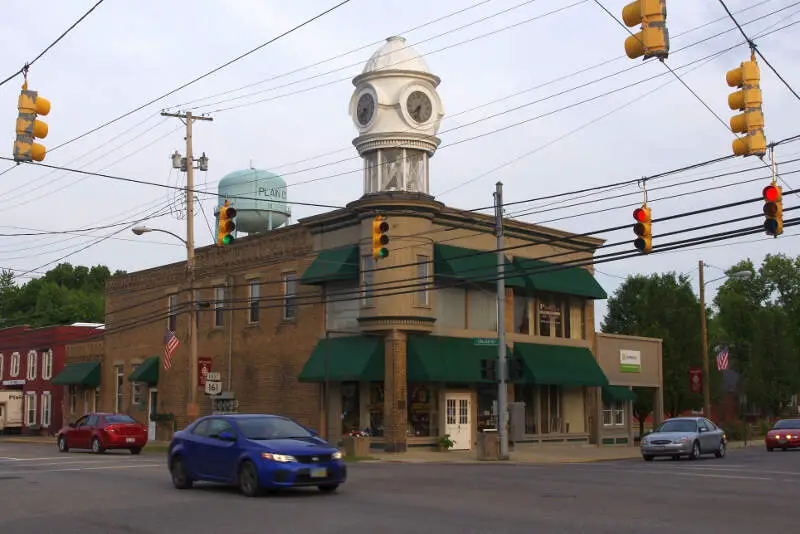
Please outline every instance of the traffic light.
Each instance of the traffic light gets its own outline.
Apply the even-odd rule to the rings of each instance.
[[[46,149],[42,144],[34,142],[35,138],[44,139],[48,133],[48,125],[36,119],[38,115],[48,115],[51,106],[48,100],[38,96],[38,92],[28,90],[26,81],[22,87],[18,102],[18,115],[16,123],[16,138],[13,149],[13,159],[17,162],[41,161],[45,159]]]
[[[492,358],[493,359],[481,359],[481,378],[493,382],[497,380],[497,376],[496,369],[497,360]]]
[[[645,59],[655,57],[666,59],[669,53],[669,34],[666,25],[666,0],[638,0],[627,5],[623,8],[622,17],[624,22],[628,27],[641,26],[641,31],[625,40],[624,47],[629,58],[634,59],[641,56]]]
[[[651,209],[645,205],[634,210],[633,217],[637,222],[633,228],[637,237],[634,242],[635,248],[642,252],[647,253],[651,252],[652,248],[651,217]]]
[[[764,227],[767,235],[771,235],[775,237],[783,233],[782,204],[782,188],[774,183],[765,187],[762,192],[765,203],[763,210],[766,219],[764,223]]]
[[[732,150],[736,156],[748,156],[752,155],[763,156],[766,152],[766,140],[764,132],[764,118],[762,110],[762,92],[760,88],[760,70],[753,55],[750,60],[741,63],[740,67],[727,72],[726,77],[727,84],[731,87],[738,87],[740,90],[730,94],[728,98],[729,107],[733,110],[739,110],[745,112],[730,118],[730,125],[733,132],[746,134],[733,141]]]
[[[232,233],[236,227],[233,219],[236,215],[236,210],[231,206],[229,201],[225,200],[224,206],[219,207],[217,212],[218,218],[217,246],[218,245],[222,246],[231,244],[235,239]]]
[[[389,243],[389,237],[387,234],[390,227],[383,216],[376,216],[372,224],[372,242],[373,258],[377,260],[385,258],[389,256],[389,251],[387,247]]]

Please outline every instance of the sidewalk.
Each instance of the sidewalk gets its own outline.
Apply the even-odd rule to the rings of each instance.
[[[640,459],[639,446],[605,446],[599,448],[593,445],[549,444],[536,444],[524,443],[516,445],[508,461],[478,461],[476,450],[439,452],[428,449],[411,448],[405,453],[387,453],[377,450],[372,450],[369,457],[356,460],[362,462],[421,463],[472,464],[496,464],[507,465],[530,464],[554,464],[583,463]],[[0,436],[0,443],[23,443],[56,446],[55,438],[34,436]],[[165,453],[169,442],[153,441],[148,443],[142,452]],[[728,443],[728,451],[745,448],[744,442],[734,441]],[[764,440],[748,441],[747,448],[762,446]]]

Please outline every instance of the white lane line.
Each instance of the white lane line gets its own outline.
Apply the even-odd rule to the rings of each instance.
[[[26,457],[22,458],[14,458],[8,457],[7,459],[14,462],[34,461],[45,460],[53,460],[62,458],[64,457],[55,456],[57,457],[38,457],[30,458]]]
[[[19,471],[21,470],[13,471],[0,471],[0,475],[18,475],[22,474],[27,475],[42,473],[65,472],[85,471],[94,470],[109,470],[143,468],[162,467],[157,465],[123,465],[119,466],[86,467],[71,468],[31,470]]]
[[[50,462],[31,464],[13,464],[26,468],[32,468],[34,469],[39,466],[66,465],[95,464],[100,463],[105,464],[109,464],[110,460],[95,460],[81,461],[65,460],[67,461],[55,462]],[[153,460],[143,460],[137,463],[144,464],[157,464],[166,465],[165,462]]]
[[[692,470],[696,471],[701,470],[716,472],[737,471],[742,471],[754,474],[765,474],[788,475],[800,475],[800,472],[783,471],[755,469],[743,469],[723,467],[692,467],[674,466],[676,467],[664,468],[665,469],[671,469]]]

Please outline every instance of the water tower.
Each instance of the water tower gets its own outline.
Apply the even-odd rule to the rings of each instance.
[[[237,237],[239,232],[250,234],[258,234],[267,232],[289,223],[291,215],[291,209],[287,203],[287,189],[286,182],[278,175],[265,170],[250,168],[229,173],[220,180],[218,187],[218,206],[222,206],[227,198],[236,210],[235,224]]]

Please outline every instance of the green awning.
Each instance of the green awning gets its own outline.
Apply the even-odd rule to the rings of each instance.
[[[432,335],[409,334],[407,344],[407,382],[457,382],[466,383],[489,382],[481,377],[481,360],[486,359],[497,360],[498,350],[497,345],[488,345],[478,342],[473,338],[462,338]],[[507,355],[511,352],[506,347]]]
[[[75,363],[67,364],[52,380],[52,384],[57,385],[77,385],[89,387],[96,387],[100,385],[101,374],[100,371],[100,362],[86,362],[84,363]]]
[[[325,339],[320,340],[315,347],[297,379],[302,382],[324,382],[326,377],[326,358],[328,371],[327,375],[329,380],[337,382],[346,381],[384,381],[384,338],[379,336],[350,336]]]
[[[591,299],[607,299],[607,294],[589,271],[580,267],[559,267],[557,263],[551,263],[543,261],[518,257],[514,257],[513,263],[517,270],[518,276],[524,276],[528,279],[534,290],[584,297]]]
[[[128,377],[129,382],[137,382],[146,383],[152,385],[157,385],[159,378],[159,357],[157,356],[147,358],[144,362],[142,362]]]
[[[637,397],[635,392],[626,386],[619,386],[610,385],[602,387],[602,396],[603,402],[610,404],[614,401],[624,402],[629,401],[634,402]]]
[[[542,385],[581,386],[599,387],[608,385],[608,380],[588,348],[567,346],[524,343],[514,343],[514,356],[523,359],[524,381]]]
[[[340,280],[359,280],[359,248],[356,244],[321,251],[299,279],[301,284],[311,285]]]
[[[495,251],[483,251],[441,244],[434,244],[434,275],[436,280],[453,281],[495,283],[498,278],[497,255]],[[526,281],[515,274],[516,270],[510,261],[506,258],[504,266],[504,276],[507,287],[526,287]]]

